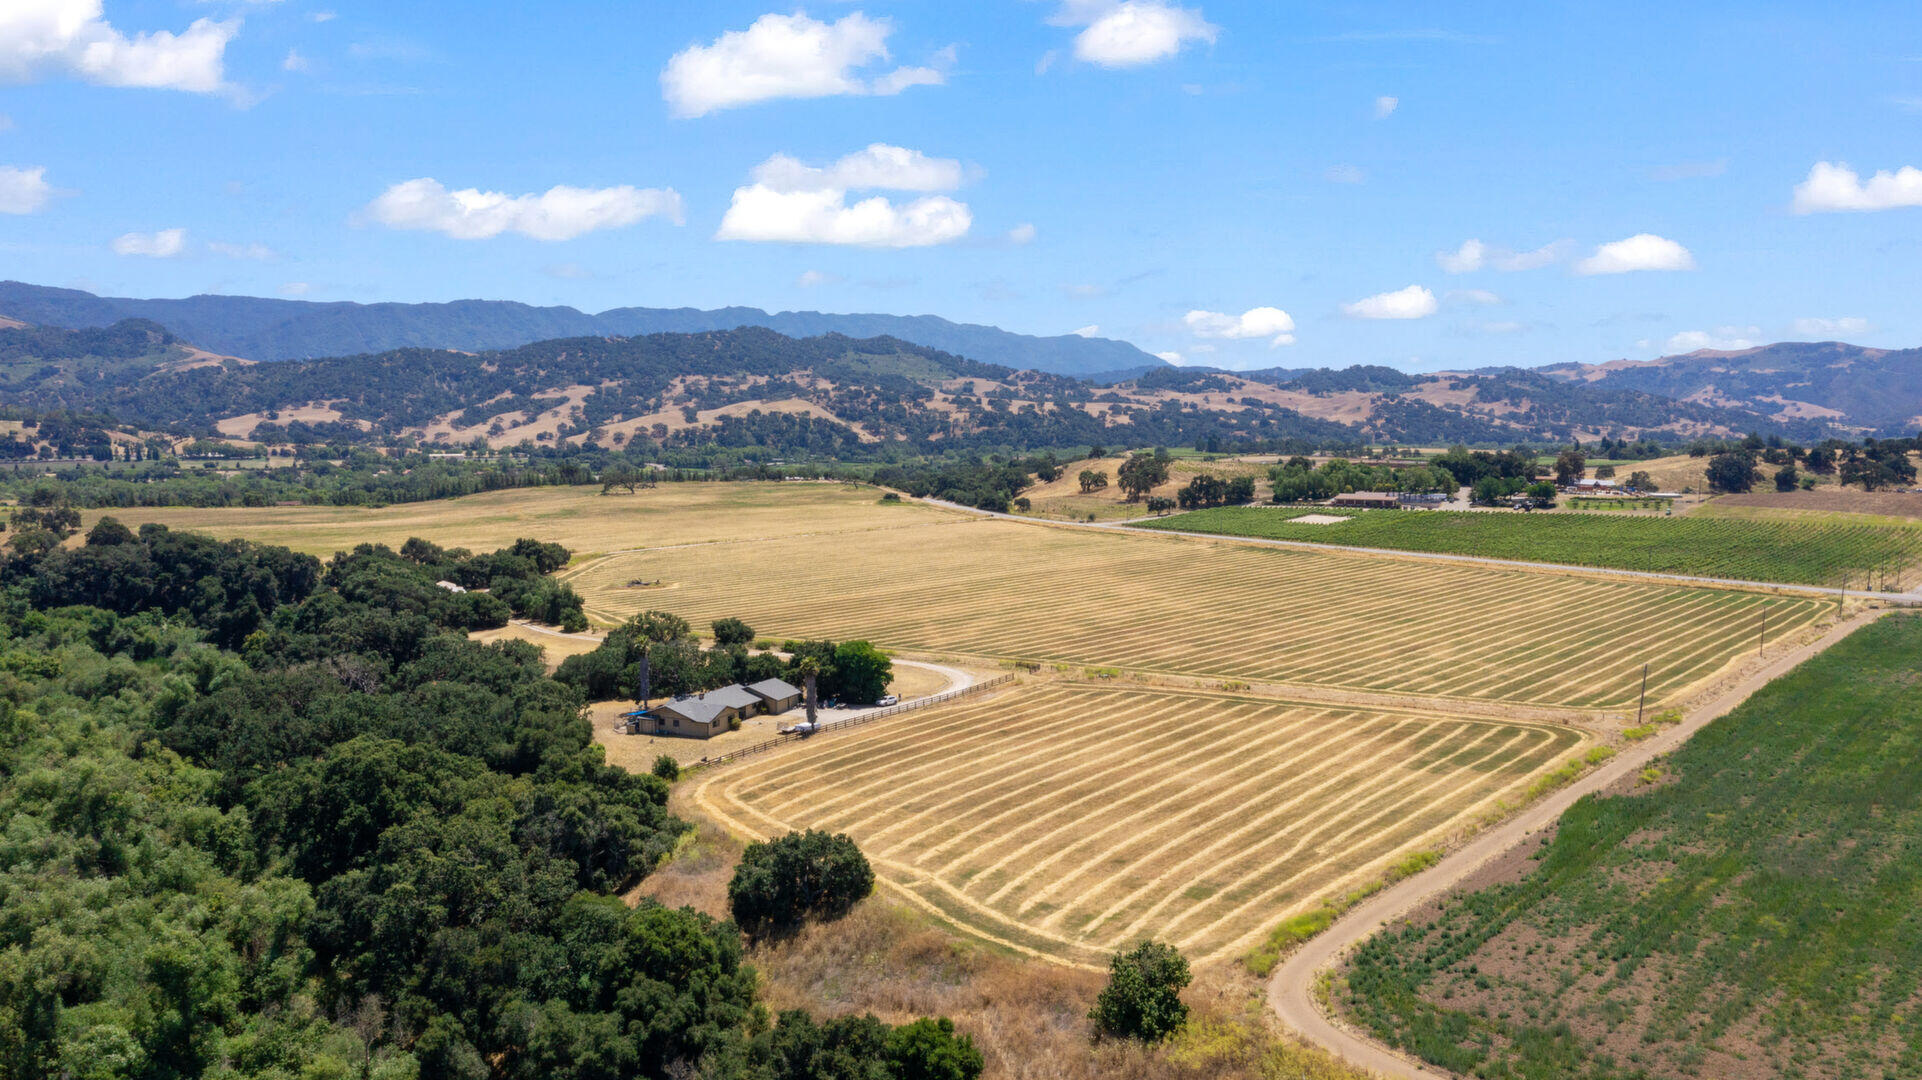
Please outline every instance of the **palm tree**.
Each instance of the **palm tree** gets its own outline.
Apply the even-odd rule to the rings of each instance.
[[[820,669],[819,661],[813,657],[804,657],[796,666],[804,681],[804,698],[807,723],[811,726],[816,723],[817,707],[817,679]]]

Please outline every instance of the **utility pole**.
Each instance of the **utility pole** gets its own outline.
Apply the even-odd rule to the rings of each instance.
[[[1640,727],[1643,722],[1646,698],[1646,693],[1649,671],[1649,663],[1645,662],[1638,707],[1636,726]]]

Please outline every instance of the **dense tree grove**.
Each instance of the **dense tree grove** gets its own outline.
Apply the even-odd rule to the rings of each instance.
[[[691,1075],[767,1080],[807,1077],[829,1056],[848,1067],[831,1075],[975,1077],[981,1067],[971,1043],[935,1022],[892,1028],[866,1017],[817,1024],[801,1013],[769,1023],[737,930],[692,911],[617,898],[661,859],[685,828],[666,813],[667,780],[605,765],[575,689],[547,677],[537,648],[520,642],[479,645],[465,636],[487,594],[449,592],[436,580],[518,581],[565,561],[566,551],[529,541],[478,556],[412,541],[402,552],[366,545],[323,565],[280,548],[101,523],[78,548],[13,547],[0,565],[0,813],[9,824],[0,875],[0,1077],[432,1080],[600,1080]]]

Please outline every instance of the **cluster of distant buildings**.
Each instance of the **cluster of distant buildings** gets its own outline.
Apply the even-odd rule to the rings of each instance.
[[[779,715],[801,704],[804,691],[776,677],[750,684],[733,684],[697,694],[675,697],[653,707],[622,714],[628,734],[662,735],[706,739],[733,729],[738,721],[762,715]]]
[[[1449,500],[1447,494],[1436,492],[1410,493],[1359,491],[1337,495],[1328,501],[1332,507],[1367,509],[1437,508]],[[1681,498],[1681,492],[1647,492],[1630,489],[1612,479],[1582,478],[1571,484],[1557,486],[1559,491],[1582,495],[1631,497],[1639,499],[1672,500]],[[1516,494],[1508,498],[1508,504],[1518,507],[1533,507],[1542,501],[1526,494]]]

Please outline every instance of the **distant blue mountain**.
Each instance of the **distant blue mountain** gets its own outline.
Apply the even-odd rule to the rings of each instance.
[[[469,300],[423,304],[319,302],[205,294],[181,299],[129,299],[9,281],[0,283],[0,314],[35,324],[82,328],[105,327],[126,318],[147,319],[201,348],[254,360],[273,361],[364,354],[405,347],[445,348],[472,351],[508,348],[543,340],[594,335],[631,336],[665,332],[703,332],[759,325],[796,338],[836,333],[860,339],[887,336],[986,363],[1074,376],[1164,367],[1166,362],[1123,341],[1074,335],[1039,337],[929,316],[766,311],[741,306],[714,310],[626,307],[589,315],[570,307],[537,307],[510,301]]]

